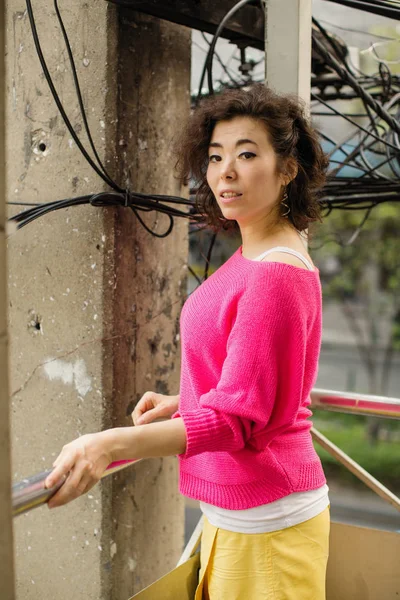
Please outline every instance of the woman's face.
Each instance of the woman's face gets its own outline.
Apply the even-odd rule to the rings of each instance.
[[[282,196],[285,179],[277,168],[277,157],[269,140],[266,128],[263,122],[249,117],[236,117],[231,120],[218,122],[214,128],[209,148],[209,161],[207,171],[207,182],[212,191],[224,217],[235,220],[240,224],[247,225],[258,221],[263,218],[269,218],[276,213],[276,208]]]

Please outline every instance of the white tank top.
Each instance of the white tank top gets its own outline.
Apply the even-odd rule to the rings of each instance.
[[[301,260],[305,264],[309,270],[314,270],[313,266],[301,253],[296,250],[292,249],[288,247],[281,246],[277,246],[264,252],[254,259],[253,260],[257,261],[261,261],[268,255],[275,252],[282,252],[290,254],[295,256]]]
[[[264,533],[281,530],[298,524],[317,516],[329,505],[328,487],[326,484],[317,489],[303,492],[296,492],[270,503],[244,510],[233,510],[225,509],[200,501],[200,509],[212,525],[230,531],[241,533]],[[278,246],[264,252],[253,260],[261,261],[269,254],[273,252],[284,252],[296,256],[306,265],[309,270],[314,270],[312,264],[299,252],[287,247]]]

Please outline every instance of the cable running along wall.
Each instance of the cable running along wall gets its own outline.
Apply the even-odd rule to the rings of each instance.
[[[383,60],[377,60],[378,72],[372,75],[365,74],[351,63],[347,47],[341,39],[328,32],[317,20],[313,18],[313,51],[311,113],[320,114],[319,107],[326,111],[324,115],[340,116],[352,125],[353,129],[344,141],[337,142],[320,130],[321,137],[328,146],[331,166],[328,179],[320,199],[324,217],[334,209],[349,210],[363,210],[365,214],[359,228],[364,224],[374,207],[384,202],[398,202],[400,198],[400,146],[399,142],[400,126],[400,80]],[[72,138],[89,165],[111,190],[39,204],[24,203],[28,208],[10,219],[19,229],[52,211],[85,204],[97,207],[121,207],[130,209],[141,224],[151,235],[162,238],[170,235],[176,217],[188,219],[192,225],[191,234],[205,228],[205,219],[198,211],[195,201],[196,188],[191,189],[191,199],[159,194],[144,194],[123,187],[111,177],[98,155],[89,126],[76,67],[70,43],[57,0],[53,0],[55,12],[64,41],[74,83],[80,113],[89,144],[88,150],[75,130],[59,97],[42,50],[31,0],[26,0],[27,10],[36,50],[51,93]],[[227,87],[243,87],[259,81],[252,75],[251,63],[246,60],[245,48],[240,47],[239,73],[235,78],[216,52],[217,42],[230,18],[248,4],[257,5],[263,12],[265,3],[261,0],[240,0],[223,18],[208,46],[197,95],[193,99],[194,107],[205,95],[214,94],[213,61],[216,56],[229,80],[219,84],[217,91]],[[369,123],[360,125],[351,114],[345,114],[332,105],[330,101],[361,98]],[[156,211],[167,216],[169,223],[164,232],[158,233],[147,226],[140,213]],[[214,232],[205,258],[205,268],[203,279],[207,278],[211,254],[217,236]],[[400,18],[400,9],[387,2],[368,2],[386,9],[392,8]],[[357,176],[344,176],[344,168],[356,169]],[[207,75],[208,93],[203,95],[203,82]]]

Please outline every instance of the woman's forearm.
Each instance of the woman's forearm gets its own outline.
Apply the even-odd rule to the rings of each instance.
[[[63,484],[50,499],[48,503],[50,508],[63,505],[90,490],[101,478],[108,465],[118,460],[157,457],[180,454],[185,452],[187,441],[184,423],[180,417],[166,421],[136,426],[116,428],[107,430],[93,434],[86,434],[64,446],[59,455],[53,463],[53,470],[46,479],[45,487],[50,489],[58,482],[63,480]]]
[[[113,461],[128,459],[157,457],[175,455],[184,453],[186,449],[186,431],[182,417],[169,420],[140,426],[114,428],[102,432]]]

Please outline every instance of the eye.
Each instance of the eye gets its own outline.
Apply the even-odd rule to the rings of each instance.
[[[256,156],[254,153],[250,152],[243,152],[238,156],[246,158],[244,159],[246,160],[252,158]]]
[[[221,157],[218,155],[213,154],[215,155],[210,155],[209,158],[209,162],[216,162],[221,160]]]

